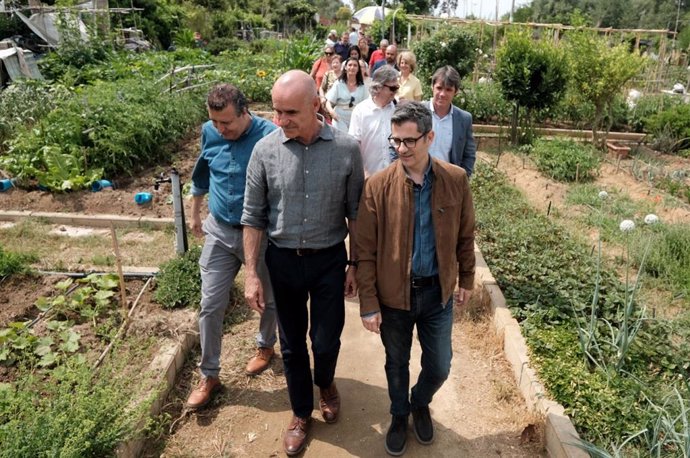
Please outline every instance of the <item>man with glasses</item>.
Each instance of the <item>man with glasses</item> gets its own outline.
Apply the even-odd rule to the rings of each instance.
[[[367,330],[380,334],[386,353],[385,369],[391,406],[392,420],[385,439],[385,450],[394,457],[403,454],[406,448],[408,417],[411,412],[414,434],[421,444],[430,444],[434,438],[434,430],[429,409],[433,396],[448,377],[452,355],[453,299],[462,305],[468,302],[473,287],[475,262],[474,247],[475,218],[468,177],[463,169],[430,156],[429,149],[434,139],[430,110],[420,102],[411,101],[398,106],[393,113],[390,142],[400,159],[366,181],[358,212],[356,236],[358,263],[357,279],[362,323]],[[415,385],[409,390],[409,359],[415,325],[422,350],[421,371]],[[457,282],[460,288],[454,294]]]
[[[473,137],[471,114],[457,107],[452,104],[453,99],[460,89],[460,75],[452,66],[445,66],[436,70],[432,76],[432,99],[426,104],[432,112],[433,129],[436,134],[429,153],[433,156],[461,167],[467,172],[468,178],[472,176],[476,155],[476,144]]]
[[[391,66],[384,66],[374,75],[369,87],[370,97],[357,105],[354,109],[350,121],[349,134],[358,140],[366,177],[388,166],[391,159],[390,149],[388,140],[391,130],[390,120],[395,108],[394,97],[399,87],[397,73]]]

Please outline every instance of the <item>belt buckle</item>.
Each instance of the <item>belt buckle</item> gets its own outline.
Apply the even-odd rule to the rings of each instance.
[[[418,288],[421,286],[416,283],[417,279],[413,277],[411,283],[411,287],[414,289]]]
[[[299,248],[298,247],[295,251],[298,257],[299,256],[304,256],[305,254],[303,250],[304,249]]]

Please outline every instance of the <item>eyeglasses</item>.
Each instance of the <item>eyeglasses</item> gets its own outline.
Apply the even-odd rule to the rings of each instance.
[[[399,89],[399,86],[393,86],[383,85],[386,87],[392,92],[396,93]]]
[[[410,149],[415,147],[417,142],[429,133],[427,132],[422,133],[419,137],[415,138],[410,138],[402,139],[389,136],[388,139],[390,145],[395,148],[399,148],[401,144],[405,144],[406,148]]]
[[[349,108],[352,108],[354,106],[355,98],[356,97],[352,96],[349,103]]]
[[[325,55],[327,56],[331,56],[335,53],[333,52],[325,52]]]

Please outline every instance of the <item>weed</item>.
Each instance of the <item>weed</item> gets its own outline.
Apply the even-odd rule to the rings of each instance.
[[[592,146],[581,144],[571,140],[563,139],[548,140],[540,139],[535,143],[531,153],[534,157],[537,167],[540,171],[556,180],[569,182],[592,179],[600,164],[600,155]]]
[[[29,271],[29,264],[38,260],[37,256],[33,254],[23,254],[7,251],[0,245],[0,278],[12,275],[25,273]]]
[[[155,300],[165,308],[174,308],[191,306],[195,308],[199,306],[201,299],[201,278],[198,263],[201,252],[201,247],[197,246],[193,246],[183,255],[175,258],[161,265],[159,274],[157,277],[157,286],[155,294]]]

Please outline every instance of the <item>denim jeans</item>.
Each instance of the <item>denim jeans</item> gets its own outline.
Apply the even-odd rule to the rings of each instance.
[[[453,320],[453,312],[452,297],[445,305],[441,301],[441,289],[439,285],[421,288],[411,288],[411,307],[409,311],[382,306],[381,338],[386,352],[385,368],[391,405],[390,414],[395,415],[408,415],[411,409],[428,406],[434,395],[443,384],[449,375],[452,353],[452,344],[451,339]],[[415,325],[422,350],[421,369],[417,382],[409,395],[409,362],[412,343],[413,329]]]
[[[340,339],[344,324],[344,286],[347,255],[344,242],[312,254],[299,256],[292,250],[279,248],[269,242],[266,252],[266,260],[274,292],[279,325],[281,350],[289,396],[293,413],[300,418],[309,417],[313,409],[313,384],[327,389],[333,381],[341,343]],[[310,337],[314,363],[313,382],[307,344],[307,331]]]

